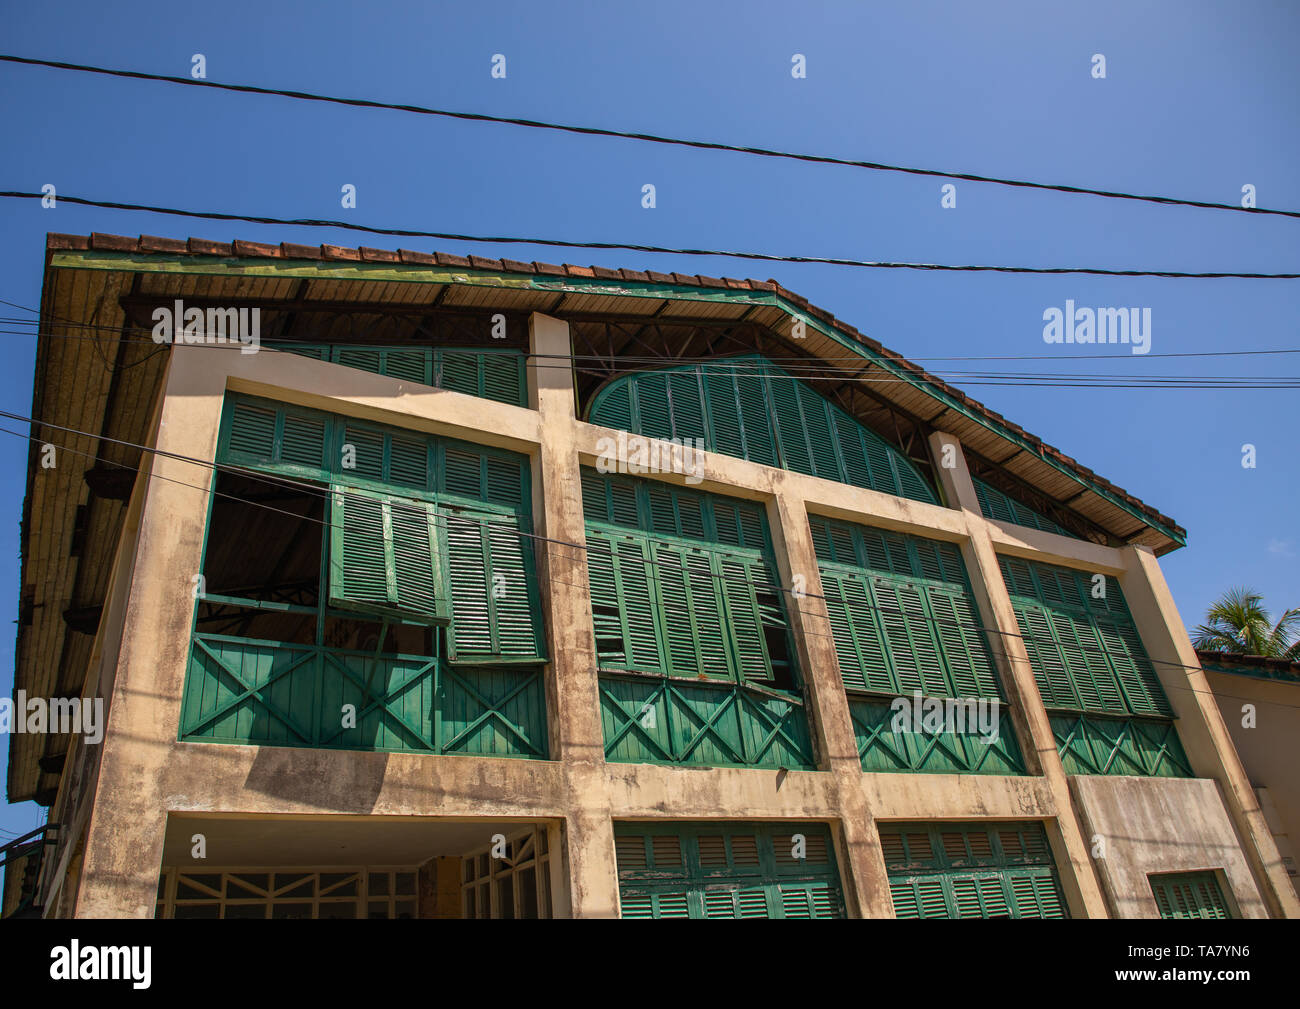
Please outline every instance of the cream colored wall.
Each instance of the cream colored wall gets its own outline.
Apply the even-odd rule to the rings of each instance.
[[[1154,873],[1216,870],[1226,879],[1228,899],[1235,904],[1234,916],[1253,918],[1268,917],[1268,910],[1259,892],[1215,782],[1206,778],[1173,779],[1114,776],[1072,776],[1071,780],[1085,828],[1097,854],[1095,861],[1109,900],[1119,918],[1160,918],[1148,876]]]
[[[152,478],[147,489],[95,807],[88,833],[77,910],[79,916],[151,916],[167,812],[254,814],[313,813],[490,818],[555,817],[564,821],[563,838],[551,837],[556,916],[612,916],[619,908],[612,821],[621,818],[814,819],[832,824],[851,913],[878,917],[892,914],[875,820],[1028,818],[1045,822],[1072,914],[1100,918],[1126,906],[1124,893],[1108,905],[1061,767],[996,564],[995,550],[1024,551],[1060,564],[1150,579],[1132,553],[1056,536],[1003,527],[980,517],[965,468],[941,474],[952,508],[911,501],[711,453],[704,455],[704,488],[763,501],[771,518],[782,578],[805,572],[809,596],[790,612],[819,756],[819,771],[674,767],[604,763],[586,561],[575,547],[544,543],[539,567],[550,638],[547,689],[552,761],[333,751],[177,742],[180,702],[189,650],[191,577],[200,568],[209,474],[207,468],[159,454]],[[1041,777],[862,774],[826,618],[807,518],[809,511],[957,542],[974,577],[981,618],[1000,631],[999,665],[1011,692],[1020,744]],[[594,463],[607,430],[576,420],[571,374],[561,369],[530,369],[530,409],[506,405],[282,353],[174,347],[156,443],[161,451],[212,460],[224,394],[228,389],[521,451],[532,459],[538,532],[554,540],[584,543],[578,465]],[[566,324],[537,314],[529,326],[534,353],[570,353]],[[1245,774],[1212,745],[1198,756],[1200,772],[1233,789]],[[1145,626],[1168,615],[1157,606],[1134,611],[1145,639],[1187,639],[1183,628]],[[1232,878],[1249,904],[1252,886],[1276,887],[1276,877],[1259,870]],[[1251,867],[1278,860],[1270,838],[1246,834],[1256,850]],[[1184,714],[1213,743],[1202,708]],[[1300,917],[1289,883],[1279,908]],[[1147,790],[1183,795],[1157,780]]]
[[[1300,685],[1252,676],[1206,671],[1206,679],[1261,806],[1262,813],[1281,855],[1292,858],[1291,866],[1300,871],[1300,755],[1296,752],[1300,735]],[[1253,704],[1253,727],[1246,727],[1247,714],[1242,708]],[[1291,883],[1300,891],[1300,875],[1291,875]]]

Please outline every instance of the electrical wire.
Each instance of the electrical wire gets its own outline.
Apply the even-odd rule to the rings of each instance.
[[[57,200],[77,205],[212,220],[233,221],[294,227],[324,228],[390,236],[426,238],[484,244],[537,245],[562,248],[632,251],[681,256],[704,256],[770,262],[834,265],[859,268],[896,269],[949,272],[992,272],[1012,274],[1113,276],[1118,277],[1155,277],[1171,279],[1258,279],[1287,280],[1300,279],[1300,273],[1206,272],[1107,269],[1091,267],[1039,267],[941,264],[891,261],[872,261],[833,257],[795,256],[728,250],[680,248],[628,243],[598,242],[499,236],[478,236],[453,233],[377,227],[323,219],[295,219],[182,209],[92,199],[58,194]],[[17,191],[0,191],[0,198],[44,200],[48,194]]]
[[[1210,358],[1262,355],[1300,354],[1300,348],[1203,352],[1171,352],[1136,355],[1131,353],[1095,354],[924,356],[908,356],[909,361],[1010,361],[1082,359],[1093,360],[1118,359],[1130,361],[1142,361],[1158,358]],[[604,362],[610,360],[609,355],[593,354],[543,354],[523,352],[530,359],[582,360]],[[64,320],[55,317],[61,327],[88,329],[120,334],[122,327]],[[616,358],[621,362],[632,363],[663,364],[669,358],[646,355],[632,355],[620,353]],[[829,363],[845,362],[872,364],[861,355],[826,355],[818,354],[815,361]],[[726,357],[684,355],[670,359],[674,364],[703,364],[716,363]],[[764,354],[767,360],[785,367],[784,362],[808,364],[810,357]],[[0,317],[0,325],[41,326],[41,320]],[[489,354],[492,350],[476,347],[456,347],[458,352]],[[0,303],[35,314],[40,311],[0,298]],[[647,316],[645,324],[671,323],[671,319],[655,319]],[[43,333],[52,338],[77,338],[66,334]],[[289,306],[280,307],[270,303],[268,310],[288,310]],[[3,331],[15,335],[33,335],[19,331]],[[282,337],[278,342],[285,344],[293,342]],[[151,343],[155,341],[142,339],[131,342]],[[379,314],[383,306],[370,306]],[[294,305],[295,310],[302,311],[302,306]]]
[[[438,109],[411,104],[388,103],[375,100],[330,96],[310,92],[223,83],[204,79],[157,74],[5,54],[0,54],[1,62],[234,92],[356,107],[387,110],[475,122],[482,122],[621,139],[771,158],[998,185],[1010,187],[1204,209],[1226,210],[1242,213],[1300,218],[1300,211],[1252,207],[1169,197],[1141,195],[1124,192],[1013,179],[969,173],[918,168],[830,156],[782,151],[766,148],[670,137],[659,135],[487,114]]]
[[[996,387],[1005,386],[1059,388],[1233,390],[1270,390],[1300,388],[1300,376],[1256,375],[1201,376],[1040,372],[984,372],[941,368],[929,373],[927,377],[958,382],[963,385]],[[786,374],[740,368],[733,371],[735,378],[763,381],[821,379],[856,386],[913,385],[924,378],[911,379],[884,375],[835,375],[813,363],[780,365]],[[521,356],[529,360],[528,368],[570,371],[601,378],[609,377],[609,370],[547,362],[548,358],[575,360],[579,357],[606,360],[599,355],[538,355],[520,351]],[[151,339],[119,336],[121,343],[155,345],[158,351],[130,364],[107,369],[111,372],[136,367],[171,348]],[[35,333],[0,328],[0,335],[34,336],[57,339],[103,342],[99,337],[52,333]],[[687,364],[719,365],[728,362],[726,357],[694,359],[651,359],[663,368]],[[277,340],[260,344],[258,352],[295,353],[288,341]],[[178,343],[174,345],[211,350],[230,350],[230,344],[208,343]],[[470,347],[456,347],[457,352],[490,354],[494,352]],[[119,333],[121,327],[89,327]],[[1292,353],[1285,350],[1260,353]],[[868,366],[876,366],[871,362],[858,359]],[[648,368],[630,371],[654,371]]]

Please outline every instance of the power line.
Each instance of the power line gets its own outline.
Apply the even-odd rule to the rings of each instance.
[[[451,233],[376,227],[322,219],[294,219],[205,211],[196,211],[91,199],[59,194],[57,200],[77,205],[212,220],[235,221],[293,227],[317,227],[390,236],[426,238],[472,243],[527,245],[604,250],[634,251],[679,256],[706,256],[770,262],[834,265],[859,268],[896,269],[948,272],[986,272],[1045,275],[1086,275],[1128,277],[1155,277],[1173,279],[1300,279],[1300,273],[1208,272],[1121,270],[1086,267],[1039,267],[939,264],[892,261],[872,261],[833,257],[791,256],[742,251],[680,248],[626,243],[577,241],[499,236],[479,236]],[[0,197],[43,200],[48,194],[17,191],[0,191]]]
[[[931,377],[946,379],[968,386],[1121,389],[1237,390],[1271,390],[1300,388],[1300,376],[1259,375],[1255,376],[1171,376],[1046,373],[980,372],[942,370],[931,373]],[[757,380],[832,380],[841,384],[867,386],[910,385],[914,382],[905,378],[870,375],[833,375],[814,365],[804,367],[783,365],[792,375],[740,370],[735,373],[735,378]],[[535,361],[528,368],[569,371],[599,377],[610,377],[610,373],[601,369]],[[100,342],[97,337],[45,332],[39,335],[47,338]],[[278,345],[263,343],[258,352],[296,354],[280,340]],[[177,344],[205,350],[230,350],[229,346],[215,343]],[[162,344],[155,353],[120,369],[135,367],[170,349],[170,345]],[[655,359],[664,368],[686,363],[687,359]],[[152,340],[121,337],[121,342],[156,345]],[[0,335],[30,336],[28,332],[0,329]],[[637,368],[624,373],[652,373],[657,369]],[[448,347],[459,352],[474,353],[474,347]],[[703,364],[726,362],[726,357],[699,361]],[[535,359],[551,355],[534,355],[521,352],[523,356]],[[319,363],[339,364],[326,359]],[[96,327],[115,331],[116,327]]]
[[[380,109],[447,118],[549,130],[582,135],[598,136],[771,158],[990,184],[1012,187],[1168,205],[1232,211],[1242,213],[1300,218],[1300,212],[1130,193],[942,170],[926,169],[830,156],[783,151],[765,148],[669,137],[660,135],[432,108],[423,106],[325,95],[310,92],[221,83],[207,80],[0,54],[0,61],[17,64],[236,92],[358,107]]]
[[[1119,388],[1215,390],[1248,390],[1300,388],[1300,376],[1256,375],[1216,375],[1206,376],[1038,372],[992,372],[946,369],[933,372],[931,377],[951,379],[965,385],[1070,388]],[[817,361],[791,358],[779,366],[789,374],[775,374],[757,369],[738,368],[727,371],[738,379],[833,379],[839,382],[863,386],[913,384],[912,379],[871,375],[830,375]],[[529,368],[569,370],[571,365],[547,361],[609,361],[606,355],[533,354],[520,349],[520,355],[530,360]],[[667,368],[683,365],[727,365],[728,357],[679,358],[619,357],[619,363],[648,363]],[[122,336],[121,327],[67,322],[61,328],[78,328],[113,333],[120,342],[157,346],[160,354],[171,347],[151,339]],[[0,334],[101,342],[100,338],[73,334],[0,329]],[[259,349],[279,353],[294,353],[294,341],[276,339],[260,345]],[[575,365],[571,369],[580,374],[607,377],[605,370]],[[179,345],[216,350],[230,349],[226,345],[214,343],[184,344],[182,340]],[[487,354],[493,351],[475,347],[456,347],[457,352]],[[37,320],[10,320],[9,324],[40,326]],[[1279,350],[1240,353],[1287,354],[1300,351]],[[123,368],[135,367],[157,355],[149,355]],[[871,366],[864,358],[851,359]],[[1212,351],[1200,356],[1217,356]],[[1116,355],[1132,361],[1129,355]],[[373,345],[357,344],[362,349]],[[424,345],[408,349],[426,349]]]
[[[1048,361],[1078,359],[1097,360],[1115,359],[1138,361],[1160,358],[1189,358],[1300,354],[1300,348],[1203,352],[1171,352],[1136,355],[1130,353],[1096,354],[1092,353],[1035,355],[908,356],[910,362],[933,361]],[[611,356],[598,354],[541,354],[524,352],[527,357],[537,359],[608,361]],[[119,333],[122,327],[80,322],[54,317],[62,327],[88,329]],[[815,361],[833,364],[839,362],[872,363],[860,355],[826,355],[818,354]],[[617,360],[627,363],[663,363],[667,358],[647,355],[617,354]],[[708,356],[684,356],[672,359],[675,364],[709,364],[721,360],[720,355]],[[767,360],[784,366],[783,362],[808,363],[810,357],[764,354]],[[42,320],[0,317],[0,324],[9,325],[40,326]],[[39,310],[0,298],[1,303],[39,316]],[[485,348],[457,347],[458,352],[488,353]],[[671,322],[671,318],[656,320],[648,316],[646,322]],[[324,341],[349,346],[368,346],[364,344],[347,344],[342,341]],[[288,310],[274,304],[267,304],[268,310]],[[48,336],[66,338],[64,334],[44,333]],[[30,335],[15,331],[3,331],[15,335]],[[381,306],[367,306],[375,308],[376,314],[382,311]],[[293,305],[294,310],[303,311],[302,305]],[[293,341],[284,339],[276,342],[287,344]]]

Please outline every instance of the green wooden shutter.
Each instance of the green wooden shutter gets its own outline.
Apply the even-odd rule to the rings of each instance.
[[[999,697],[997,678],[978,616],[969,595],[942,591],[932,586],[925,589],[944,654],[944,662],[951,675],[954,695],[960,697]]]
[[[605,384],[593,398],[587,414],[589,422],[660,438],[693,436],[702,421],[707,449],[767,464],[935,504],[938,497],[912,460],[836,404],[824,398],[807,385],[756,354],[702,364],[626,374]]]
[[[638,424],[638,433],[651,438],[668,439],[672,438],[672,425],[668,394],[667,375],[661,372],[643,374],[636,384],[636,401]]]
[[[652,540],[650,544],[654,576],[658,582],[657,595],[663,616],[662,623],[666,649],[667,671],[675,675],[727,678],[732,674],[724,636],[721,632],[724,606],[711,555],[702,550]]]
[[[1039,823],[1017,823],[945,824],[889,824],[879,828],[896,918],[1063,918],[1067,916],[1059,881],[1043,829]]]
[[[536,593],[531,540],[522,532],[516,516],[455,507],[445,510],[445,530],[451,625],[448,633],[449,661],[460,663],[506,662],[538,662],[546,660]]]
[[[1155,875],[1148,877],[1161,917],[1165,919],[1204,919],[1225,920],[1233,917],[1216,876],[1214,872],[1193,872]]]
[[[736,377],[730,369],[719,367],[701,368],[706,397],[706,411],[708,419],[707,446],[718,452],[736,457],[758,460],[746,452],[741,416],[740,404],[736,389]]]
[[[744,458],[764,465],[775,466],[781,465],[768,386],[769,379],[755,362],[737,362],[731,369],[736,390],[738,406],[744,430]]]
[[[761,559],[718,553],[716,570],[720,578],[725,600],[727,619],[735,662],[735,673],[740,679],[752,681],[770,681],[775,678],[764,634],[764,626],[784,627],[784,613],[774,614],[771,606],[764,607],[760,602],[759,593],[765,591],[771,593],[770,577]]]
[[[837,451],[838,433],[832,426],[830,414],[830,404],[810,388],[797,382],[798,398],[809,442],[815,475],[824,479],[846,483]]]
[[[1011,498],[1007,495],[981,480],[973,478],[973,482],[982,514],[987,518],[1047,531],[1077,539],[1078,537],[1045,516]]]
[[[445,623],[447,618],[435,506],[429,502],[373,493],[339,485],[332,486],[331,517],[330,605],[427,623]]]
[[[582,490],[587,523],[589,571],[593,594],[593,614],[602,668],[668,672],[673,674],[771,683],[783,680],[790,661],[769,651],[769,641],[786,634],[788,625],[782,591],[776,583],[763,510],[749,502],[733,501],[660,483],[613,477],[583,468]],[[634,570],[622,571],[620,558],[635,559]],[[623,526],[621,535],[603,527]],[[640,625],[633,628],[633,615],[637,613]]]
[[[794,381],[783,375],[771,374],[765,380],[771,398],[772,414],[777,428],[777,442],[784,467],[805,474],[813,474],[812,456],[808,444],[808,437],[799,403],[799,393]]]
[[[237,400],[232,406],[226,441],[226,450],[237,457],[245,457],[267,462],[272,462],[274,455],[277,421],[277,412],[275,408]]]
[[[642,538],[587,528],[587,557],[598,656],[601,667],[650,672],[666,672],[667,665],[660,648],[656,614],[658,607],[652,578],[649,546]]]
[[[471,352],[439,349],[436,356],[437,372],[437,387],[474,396],[481,395],[480,376],[477,357]]]
[[[751,823],[615,823],[615,837],[622,917],[658,918],[671,917],[738,919],[743,918],[844,918],[841,884],[828,831],[822,824],[786,825]],[[805,837],[806,858],[792,859],[792,829]]]
[[[1153,667],[1144,650],[1125,601],[1113,579],[1106,578],[1106,598],[1098,600],[1091,598],[1091,580],[1083,573],[1039,563],[1000,557],[999,561],[1038,684],[1047,707],[1114,714],[1168,717],[1173,713]]]
[[[672,371],[667,374],[668,390],[671,404],[673,437],[694,443],[695,438],[707,443],[707,430],[705,422],[705,410],[699,370],[693,368],[687,371]]]
[[[960,555],[953,545],[832,520],[817,519],[812,522],[813,537],[842,675],[847,688],[908,694],[917,689],[930,696],[999,697],[1001,693],[986,635],[982,630]]]

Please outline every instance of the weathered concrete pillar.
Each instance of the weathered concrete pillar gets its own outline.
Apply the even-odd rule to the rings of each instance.
[[[1030,772],[1042,774],[1048,784],[1056,812],[1056,824],[1048,824],[1048,834],[1070,912],[1077,917],[1100,918],[1110,917],[1090,855],[1090,849],[1073,806],[1068,781],[1034,675],[988,529],[979,504],[960,441],[946,432],[935,432],[929,437],[936,471],[948,504],[964,512],[968,538],[960,545],[982,624],[995,632],[988,636],[1003,686],[1012,705],[1012,716]]]
[[[576,403],[572,368],[560,367],[572,352],[568,327],[564,322],[535,312],[530,318],[529,402],[540,415],[540,444],[534,466],[534,511],[536,531],[547,539],[537,542],[539,578],[548,621],[550,655],[548,697],[552,759],[563,761],[568,798],[562,855],[567,871],[569,911],[574,917],[616,916],[618,912],[618,888],[612,823],[607,795],[596,654],[586,554],[579,462],[574,434]],[[563,905],[557,893],[556,913]]]
[[[801,674],[806,685],[810,727],[818,748],[821,768],[835,776],[838,808],[842,869],[851,911],[863,917],[893,917],[887,874],[870,805],[861,785],[863,776],[848,703],[842,682],[804,500],[779,489],[768,509],[779,573],[785,592],[784,600],[794,634]],[[792,592],[797,583],[803,586],[802,598]]]
[[[141,478],[148,482],[101,759],[95,804],[88,828],[76,909],[77,917],[153,917],[170,797],[164,794],[164,765],[177,737],[193,610],[193,576],[200,573],[212,470],[207,466],[169,457],[166,453],[208,460],[214,458],[224,387],[224,373],[203,365],[216,350],[178,346],[171,351],[156,442],[157,453],[143,457]]]
[[[1260,892],[1272,917],[1300,917],[1300,904],[1259,803],[1222,716],[1153,552],[1145,546],[1128,546],[1121,551],[1126,564],[1121,586],[1142,640],[1178,720],[1175,728],[1196,776],[1216,780]]]

